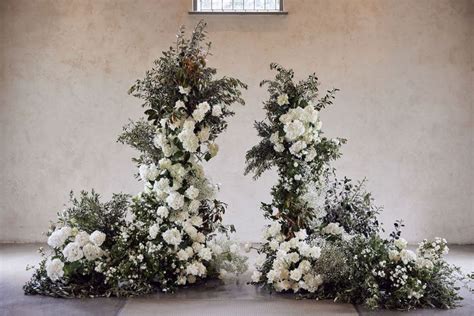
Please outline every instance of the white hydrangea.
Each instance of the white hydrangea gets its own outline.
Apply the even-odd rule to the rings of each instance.
[[[62,252],[67,262],[73,262],[79,260],[84,257],[83,256],[83,252],[80,245],[74,242],[71,242],[64,248]]]
[[[84,256],[87,260],[92,261],[102,256],[103,252],[101,248],[91,243],[88,243],[82,248]]]
[[[66,226],[54,231],[49,237],[47,242],[50,247],[56,248],[62,246],[72,233],[72,229],[71,228]]]
[[[176,246],[180,244],[182,240],[182,235],[180,231],[176,228],[171,228],[173,229],[169,229],[162,234],[164,241],[171,245],[172,245]]]
[[[192,184],[185,192],[186,197],[193,200],[197,198],[199,194],[199,190],[195,187]]]
[[[212,259],[212,252],[210,248],[204,247],[199,251],[198,256],[204,260],[209,261]]]
[[[210,109],[210,104],[209,106],[208,102],[202,102],[200,103],[199,103],[194,111],[193,110],[192,117],[198,122],[199,122],[203,120],[206,114]]]
[[[296,120],[284,125],[285,137],[288,141],[293,141],[304,134],[305,133],[305,129],[304,125],[301,121],[297,120]]]
[[[100,247],[103,243],[105,241],[106,237],[105,233],[101,232],[97,230],[90,235],[89,240],[95,245]]]
[[[47,275],[52,281],[56,281],[63,277],[64,273],[64,264],[60,259],[56,258],[52,260],[51,260],[46,263],[46,269]]]
[[[182,208],[184,204],[184,196],[178,192],[174,191],[176,192],[171,192],[167,198],[166,197],[166,202],[172,209],[177,210]]]

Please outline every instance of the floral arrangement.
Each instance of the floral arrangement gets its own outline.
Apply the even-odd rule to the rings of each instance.
[[[407,243],[401,236],[401,222],[395,223],[395,229],[388,240],[380,237],[381,228],[377,217],[382,209],[374,205],[372,195],[365,190],[365,180],[354,185],[350,179],[337,180],[330,163],[341,156],[340,148],[347,140],[340,138],[329,139],[323,135],[319,112],[332,103],[336,89],[330,90],[323,97],[319,96],[317,77],[313,73],[305,80],[294,82],[294,72],[272,63],[271,69],[278,71],[274,80],[265,80],[260,85],[267,85],[270,97],[264,104],[266,120],[254,123],[261,141],[246,153],[247,165],[245,173],[253,173],[256,179],[266,170],[276,166],[279,182],[271,189],[272,203],[261,203],[265,217],[273,221],[265,230],[263,245],[258,248],[259,256],[252,279],[253,283],[278,292],[291,291],[301,296],[311,298],[326,298],[358,304],[364,304],[371,308],[409,309],[421,307],[451,308],[456,306],[461,298],[457,292],[459,282],[469,281],[458,268],[447,263],[443,257],[448,251],[446,240],[438,238],[432,241],[423,241],[415,252],[407,248]]]
[[[141,155],[133,160],[138,164],[138,176],[144,185],[143,191],[131,198],[118,194],[109,203],[101,204],[96,194],[83,193],[80,200],[73,200],[73,207],[59,218],[59,222],[53,226],[49,233],[48,244],[54,249],[50,255],[42,251],[45,257],[30,282],[25,285],[25,293],[66,297],[89,296],[124,296],[148,293],[156,290],[173,291],[179,286],[195,283],[209,277],[228,279],[246,270],[246,259],[239,254],[237,244],[229,239],[228,234],[234,231],[233,226],[226,227],[221,224],[226,205],[215,198],[217,187],[206,178],[201,162],[212,158],[218,153],[217,136],[228,127],[226,119],[234,114],[230,107],[234,103],[244,104],[240,90],[247,87],[237,79],[225,77],[215,80],[216,70],[207,66],[210,44],[202,45],[205,38],[205,23],[199,22],[189,39],[185,39],[184,28],[179,31],[176,44],[155,61],[153,69],[147,72],[145,78],[136,82],[129,93],[144,100],[146,119],[126,125],[118,141],[136,148]]]

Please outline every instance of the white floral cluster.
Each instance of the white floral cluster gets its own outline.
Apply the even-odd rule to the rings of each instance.
[[[209,274],[208,269],[223,252],[235,253],[235,251],[223,250],[216,241],[210,243],[203,232],[204,218],[199,211],[202,205],[215,198],[217,187],[209,182],[199,161],[202,154],[214,157],[219,149],[213,141],[213,137],[207,119],[223,116],[223,108],[219,105],[211,105],[207,102],[198,103],[190,115],[186,110],[187,97],[191,89],[179,86],[178,90],[182,96],[182,100],[178,100],[174,106],[179,116],[161,120],[153,140],[154,146],[163,152],[164,157],[157,162],[139,166],[140,179],[144,182],[144,191],[135,197],[141,201],[146,201],[145,196],[152,196],[157,206],[151,221],[144,222],[133,220],[131,226],[123,231],[121,236],[124,242],[135,231],[146,229],[148,233],[147,240],[140,243],[139,248],[130,250],[130,262],[139,269],[148,269],[147,262],[144,258],[163,255],[173,259],[170,268],[174,272],[177,286],[196,282],[198,278],[204,278]],[[223,276],[227,273],[231,274],[237,271],[232,265],[232,259],[228,262],[219,259],[220,265],[218,273]],[[105,272],[108,278],[113,278],[117,271],[113,270]],[[129,282],[133,283],[140,276],[130,275]]]
[[[105,234],[99,231],[95,231],[90,235],[86,232],[65,226],[52,232],[48,239],[48,245],[52,247],[58,253],[62,254],[62,258],[55,257],[46,262],[46,271],[49,278],[54,281],[60,279],[64,274],[64,262],[75,262],[84,259],[88,261],[94,261],[104,256],[105,252],[100,248],[106,238]]]
[[[319,117],[319,111],[315,109],[314,104],[310,102],[306,107],[289,108],[287,112],[279,117],[279,121],[282,125],[281,130],[273,133],[270,138],[275,151],[280,152],[284,152],[287,148],[291,154],[298,158],[303,159],[307,162],[313,161],[317,154],[315,144],[321,142],[320,135],[322,123]],[[277,103],[282,106],[288,104],[288,95],[283,94],[277,97]]]
[[[256,264],[257,269],[252,276],[252,281],[256,283],[264,281],[280,292],[291,290],[296,293],[302,290],[314,293],[323,282],[322,276],[314,272],[312,268],[314,264],[319,258],[321,254],[321,248],[315,245],[310,244],[307,240],[308,235],[304,229],[297,232],[293,238],[284,242],[284,236],[280,233],[281,226],[277,221],[268,227],[265,233],[268,242],[263,246],[269,248],[274,254],[274,260],[272,254],[267,255],[266,251],[260,254]],[[271,260],[271,269],[266,272],[264,266],[268,264],[267,260]]]

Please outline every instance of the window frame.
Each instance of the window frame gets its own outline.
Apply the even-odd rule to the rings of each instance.
[[[226,11],[222,10],[208,11],[198,11],[198,0],[192,0],[192,10],[188,12],[189,14],[204,15],[286,15],[289,13],[284,10],[284,0],[279,0],[279,10],[265,11],[255,11],[251,10],[245,11],[247,10],[233,11],[230,10]]]

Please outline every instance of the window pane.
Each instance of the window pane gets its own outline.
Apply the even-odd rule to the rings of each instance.
[[[276,11],[280,10],[280,0],[196,0],[197,4],[196,10],[199,11],[250,11]]]

